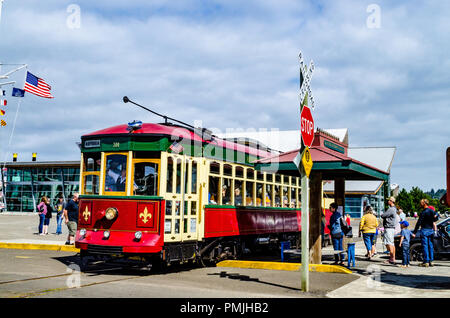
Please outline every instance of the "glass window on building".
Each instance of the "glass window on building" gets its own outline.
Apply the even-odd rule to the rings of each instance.
[[[67,167],[67,172],[73,175],[69,178],[73,181],[67,181],[63,183],[61,176],[63,171],[61,167],[46,167],[35,166],[31,167],[8,168],[6,178],[5,191],[6,205],[7,211],[28,212],[33,212],[35,209],[35,205],[39,203],[40,199],[44,196],[48,197],[53,204],[60,196],[67,198],[72,194],[79,191],[79,168],[73,167],[71,171]]]
[[[7,182],[18,182],[22,181],[23,172],[22,169],[14,169],[9,168],[7,172]]]
[[[351,218],[360,218],[362,213],[362,198],[360,197],[345,197],[345,213],[349,214]]]

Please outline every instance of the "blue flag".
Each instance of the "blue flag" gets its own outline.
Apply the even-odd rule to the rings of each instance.
[[[25,90],[13,87],[12,94],[13,97],[24,97],[25,91]]]

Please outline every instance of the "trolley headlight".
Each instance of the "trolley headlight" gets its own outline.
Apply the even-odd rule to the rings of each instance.
[[[116,208],[112,207],[111,207],[107,209],[106,208],[105,217],[108,220],[112,220],[117,217],[118,213],[118,210]]]
[[[104,231],[103,235],[105,239],[108,239],[110,236],[110,231]]]
[[[86,234],[86,229],[81,229],[79,233],[81,237],[82,236],[85,236]]]
[[[138,231],[136,232],[135,233],[135,238],[136,240],[140,240],[142,237],[142,232]]]

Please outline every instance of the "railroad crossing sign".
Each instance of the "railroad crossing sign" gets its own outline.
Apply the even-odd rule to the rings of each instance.
[[[309,68],[308,69],[305,63],[304,63],[302,54],[300,51],[299,55],[300,69],[300,90],[299,97],[301,105],[305,104],[305,101],[304,101],[306,93],[308,94],[309,106],[310,106],[313,111],[314,109],[314,100],[310,86],[310,82],[315,68],[313,61],[310,62]]]
[[[306,147],[304,151],[303,152],[301,161],[302,163],[307,177],[309,178],[310,173],[313,165],[313,163],[309,147]]]
[[[301,112],[301,134],[303,142],[306,147],[311,147],[312,143],[314,139],[314,122],[310,109],[305,105],[304,105]]]
[[[309,251],[309,215],[310,211],[309,206],[309,177],[312,167],[312,160],[309,148],[312,144],[314,137],[314,122],[308,103],[313,110],[314,108],[314,101],[310,87],[310,83],[314,69],[314,62],[310,62],[309,68],[304,64],[302,53],[299,53],[300,69],[300,90],[299,97],[300,101],[301,125],[301,139],[302,139],[300,152],[301,154],[301,162],[304,168],[298,167],[301,175],[301,229],[301,251]],[[309,253],[302,253],[301,282],[302,291],[309,291]]]

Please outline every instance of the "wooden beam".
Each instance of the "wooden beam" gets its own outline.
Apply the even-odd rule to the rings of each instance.
[[[338,207],[339,206],[343,206],[344,210],[345,208],[345,179],[343,178],[337,178],[335,179],[334,188],[335,186],[334,193],[335,201]]]
[[[311,173],[310,180],[310,230],[309,241],[311,257],[310,262],[312,264],[321,264],[322,254],[321,226],[322,208],[322,173],[318,172],[319,173]]]

